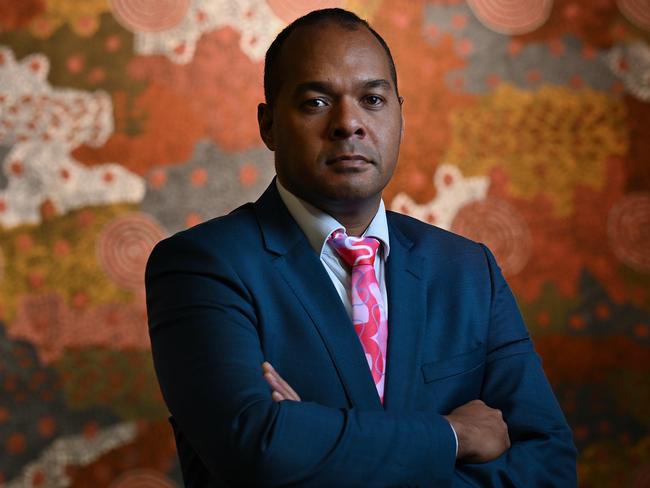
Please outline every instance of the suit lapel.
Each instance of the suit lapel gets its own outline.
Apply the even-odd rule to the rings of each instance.
[[[322,339],[333,361],[350,402],[351,406],[365,410],[382,408],[359,340],[339,296],[321,262],[310,246],[306,238],[282,202],[273,181],[270,186],[254,205],[267,250],[276,256],[273,263],[282,278],[311,319],[316,331]]]
[[[386,265],[387,292],[388,298],[388,342],[386,384],[384,407],[393,410],[407,410],[411,407],[416,384],[420,377],[418,366],[419,351],[426,318],[425,310],[426,290],[421,280],[421,271],[424,265],[424,257],[412,250],[413,242],[400,231],[395,225],[391,225],[391,217],[389,212],[388,217],[391,250]]]

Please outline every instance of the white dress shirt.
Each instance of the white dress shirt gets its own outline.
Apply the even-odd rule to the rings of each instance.
[[[351,281],[351,271],[332,247],[327,244],[327,239],[337,229],[346,229],[335,218],[294,195],[285,188],[276,177],[276,184],[280,197],[292,216],[306,236],[311,246],[318,255],[341,299],[352,322]],[[385,206],[382,199],[375,215],[362,237],[373,237],[378,239],[381,244],[374,262],[374,267],[388,319],[388,326],[390,329],[390,318],[388,314],[388,305],[385,274],[385,263],[390,251],[390,245]],[[458,438],[454,428],[450,423],[456,442],[456,455],[458,452]]]
[[[339,295],[352,321],[351,286],[351,272],[349,267],[327,242],[330,235],[337,229],[345,229],[345,226],[338,222],[335,218],[292,194],[276,179],[277,188],[281,198],[292,216],[306,236],[311,246],[319,257]],[[385,274],[385,263],[390,251],[389,236],[384,203],[382,199],[377,212],[362,237],[374,237],[380,241],[380,247],[373,265],[384,303],[384,309],[388,317],[388,307]]]

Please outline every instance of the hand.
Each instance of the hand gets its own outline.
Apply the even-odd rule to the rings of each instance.
[[[269,362],[264,362],[262,365],[263,375],[266,381],[268,382],[272,389],[272,399],[277,402],[286,400],[301,401],[300,397],[298,395],[293,389],[278,373]]]
[[[471,463],[482,463],[490,461],[498,457],[511,447],[507,426],[503,419],[501,411],[488,407],[482,400],[473,400],[457,408],[445,417],[452,425],[458,437],[458,460]]]

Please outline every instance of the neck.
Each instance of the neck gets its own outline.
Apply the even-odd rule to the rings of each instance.
[[[335,206],[338,208],[322,208],[322,210],[328,213],[344,226],[348,235],[353,236],[361,236],[365,231],[375,216],[379,207],[380,197],[373,201],[365,203],[361,205],[349,206]]]
[[[377,213],[381,200],[381,193],[366,199],[355,199],[351,201],[347,201],[324,199],[317,201],[298,191],[292,190],[278,178],[278,182],[283,188],[294,196],[303,200],[311,205],[328,214],[334,218],[345,227],[346,233],[351,236],[361,236],[366,230]]]

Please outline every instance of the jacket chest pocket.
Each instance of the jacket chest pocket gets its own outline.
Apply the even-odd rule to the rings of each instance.
[[[455,408],[479,397],[481,392],[485,367],[486,349],[482,343],[480,346],[468,352],[434,361],[422,364],[421,369],[424,386],[429,401],[434,401],[436,412],[443,414],[448,414]]]

